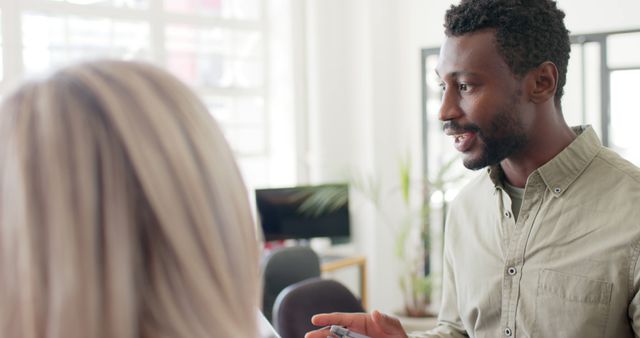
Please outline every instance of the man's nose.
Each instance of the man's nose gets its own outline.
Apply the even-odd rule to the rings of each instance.
[[[459,105],[458,94],[448,88],[444,90],[442,98],[442,104],[440,108],[438,116],[441,121],[445,121],[452,120],[456,119],[463,115],[463,113]]]

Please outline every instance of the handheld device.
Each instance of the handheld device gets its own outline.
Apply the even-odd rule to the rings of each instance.
[[[335,325],[332,325],[330,329],[331,333],[336,335],[340,338],[370,338],[368,336],[351,331],[343,327]]]

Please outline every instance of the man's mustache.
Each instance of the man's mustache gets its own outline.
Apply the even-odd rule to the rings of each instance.
[[[456,134],[462,133],[465,132],[480,132],[480,128],[477,125],[469,123],[471,124],[462,125],[458,123],[455,121],[449,120],[451,121],[445,121],[443,124],[443,131],[450,131]]]

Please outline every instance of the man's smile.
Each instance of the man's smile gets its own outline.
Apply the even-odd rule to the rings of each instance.
[[[465,127],[458,125],[451,121],[446,121],[443,127],[444,133],[449,136],[452,136],[454,141],[454,147],[460,152],[465,152],[469,150],[474,143],[477,137],[477,127],[473,126]]]
[[[460,152],[465,152],[469,150],[473,144],[476,138],[477,134],[476,132],[467,131],[450,135],[454,137],[454,147]]]

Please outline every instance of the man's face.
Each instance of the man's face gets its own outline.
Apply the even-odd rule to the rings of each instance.
[[[511,71],[498,52],[495,41],[495,34],[493,30],[484,30],[455,37],[448,37],[441,49],[436,71],[441,79],[444,92],[439,117],[444,123],[443,127],[446,134],[452,136],[456,149],[464,154],[463,163],[467,168],[475,170],[498,163],[506,158],[517,154],[527,143],[527,129],[530,121],[525,118],[521,82]]]

